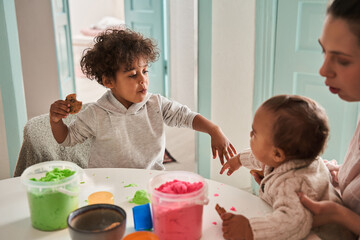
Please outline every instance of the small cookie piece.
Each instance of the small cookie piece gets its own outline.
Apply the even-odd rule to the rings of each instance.
[[[258,174],[262,179],[264,176],[264,172],[260,170],[251,169],[253,170],[250,170],[250,174],[254,173]]]
[[[82,103],[81,101],[77,101],[76,98],[76,94],[74,93],[75,94],[71,94],[67,95],[65,100],[69,105],[70,103],[70,109],[69,113],[72,114],[78,113],[81,109],[82,107]]]
[[[216,204],[215,208],[217,212],[219,215],[220,216],[224,213],[226,213],[226,210],[222,207],[219,206],[219,204]]]

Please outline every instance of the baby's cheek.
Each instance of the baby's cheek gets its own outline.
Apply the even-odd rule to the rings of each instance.
[[[252,139],[250,141],[250,147],[253,154],[255,155],[256,153],[255,145]]]

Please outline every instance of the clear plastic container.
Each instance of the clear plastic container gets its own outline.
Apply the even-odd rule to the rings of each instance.
[[[197,240],[201,238],[202,232],[202,222],[203,206],[208,203],[208,188],[205,179],[196,173],[181,171],[171,171],[156,176],[149,181],[149,191],[151,195],[151,199],[154,231],[155,233],[161,240]],[[173,181],[174,180],[183,181],[193,183],[202,181],[203,185],[199,190],[189,193],[179,194],[175,194],[163,193],[154,189],[165,183]]]
[[[74,163],[65,161],[49,161],[33,165],[27,168],[21,175],[21,181],[27,189],[28,200],[32,224],[34,228],[46,231],[51,231],[66,228],[67,226],[67,218],[70,213],[78,207],[79,184],[82,177],[83,171],[79,166]],[[54,168],[65,169],[69,169],[76,172],[73,175],[61,180],[50,182],[42,182],[29,180],[32,178],[38,179],[45,176],[46,172],[52,171]]]

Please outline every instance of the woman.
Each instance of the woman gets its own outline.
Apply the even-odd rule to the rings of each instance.
[[[325,78],[325,85],[328,86],[331,93],[336,94],[343,100],[350,102],[360,102],[360,0],[334,0],[327,10],[327,15],[319,42],[322,47],[324,55],[324,61],[319,74]],[[358,122],[356,131],[350,143],[345,159],[344,163],[340,166],[329,164],[329,169],[333,177],[334,185],[338,185],[345,207],[334,202],[326,201],[317,202],[312,200],[303,194],[299,194],[301,203],[314,213],[314,219],[313,226],[317,226],[329,223],[336,223],[341,224],[359,236],[360,234],[360,122]]]

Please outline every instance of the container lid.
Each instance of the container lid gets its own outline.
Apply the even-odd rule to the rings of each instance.
[[[140,231],[136,232],[129,234],[122,239],[124,240],[160,240],[160,238],[155,234],[151,232],[143,231]]]
[[[26,186],[30,187],[47,188],[60,187],[69,184],[70,182],[77,181],[82,178],[83,170],[79,166],[72,162],[66,161],[48,161],[33,165],[25,169],[21,176],[21,182]],[[74,174],[66,178],[62,179],[58,181],[48,182],[42,182],[30,180],[32,178],[39,178],[45,176],[46,172],[54,170],[54,168],[65,169],[69,169],[76,172]]]
[[[173,202],[183,201],[185,199],[190,200],[188,201],[196,200],[200,197],[206,197],[206,201],[203,203],[207,205],[207,183],[203,177],[197,174],[192,172],[182,171],[167,171],[167,172],[157,175],[151,179],[150,179],[148,187],[151,195],[153,196],[155,195],[161,198],[166,199],[166,201]],[[197,182],[202,182],[203,186],[199,189],[195,191],[187,193],[179,194],[165,193],[155,190],[157,188],[163,184],[174,180],[184,181],[192,183]]]
[[[152,218],[151,216],[150,205],[148,202],[147,204],[136,206],[132,208],[133,213],[134,227],[136,231],[147,230],[151,230],[153,227]]]

